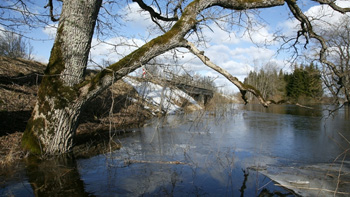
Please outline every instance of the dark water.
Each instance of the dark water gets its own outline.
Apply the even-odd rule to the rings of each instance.
[[[109,153],[99,155],[86,159],[63,158],[42,162],[32,160],[22,164],[21,170],[0,182],[0,196],[14,195],[19,196],[165,196],[247,196],[270,195],[281,196],[282,194],[294,196],[285,189],[275,186],[271,180],[260,173],[250,168],[265,168],[265,166],[283,166],[333,162],[337,156],[350,146],[344,138],[350,139],[350,126],[349,109],[343,108],[332,117],[324,118],[328,114],[325,106],[314,106],[313,110],[287,105],[271,106],[267,110],[257,105],[249,105],[245,107],[238,105],[232,105],[218,110],[214,113],[200,112],[189,115],[180,115],[154,120],[147,127],[136,129],[130,133],[113,138],[123,145],[122,149]]]

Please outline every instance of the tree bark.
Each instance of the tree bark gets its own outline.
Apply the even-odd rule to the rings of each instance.
[[[30,120],[27,125],[22,141],[23,146],[31,152],[38,154],[60,154],[70,151],[73,146],[73,139],[77,126],[78,118],[80,114],[81,108],[86,101],[79,98],[79,90],[76,86],[83,80],[84,73],[86,68],[89,51],[97,17],[102,1],[103,0],[97,0],[75,1],[64,1],[62,11],[54,45],[52,49],[48,65],[38,91],[38,98]]]

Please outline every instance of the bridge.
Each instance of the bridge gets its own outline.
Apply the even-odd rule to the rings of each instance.
[[[190,77],[177,76],[170,73],[171,75],[168,79],[160,77],[152,77],[154,76],[149,77],[139,78],[139,80],[146,81],[150,81],[157,84],[162,84],[162,86],[172,86],[177,88],[189,95],[197,101],[205,105],[209,102],[211,98],[213,98],[214,93],[213,86],[206,85],[206,82],[202,83],[198,80],[194,80],[192,79],[194,78]]]
[[[166,84],[167,83],[173,86],[174,86],[183,91],[192,97],[198,102],[200,102],[204,104],[204,105],[208,103],[213,96],[214,92],[214,91],[205,87],[201,86],[201,84],[194,84],[193,82],[176,80],[166,80]]]

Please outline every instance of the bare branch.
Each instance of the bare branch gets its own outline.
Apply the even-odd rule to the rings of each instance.
[[[344,8],[337,6],[334,2],[336,1],[334,0],[312,0],[321,4],[325,4],[330,6],[333,9],[343,14],[348,13],[346,12],[350,12],[350,8]]]
[[[153,8],[147,5],[142,1],[144,0],[132,0],[132,1],[137,3],[142,9],[150,13],[150,14],[153,20],[153,18],[154,18],[164,21],[177,21],[178,19],[178,17],[177,16],[171,17],[173,18],[169,18],[162,16],[161,15],[161,14],[156,12]]]
[[[53,4],[52,0],[49,0],[48,4],[45,6],[43,7],[45,8],[49,7],[50,9],[50,17],[53,22],[56,22],[60,19],[56,19],[53,14]]]
[[[306,39],[308,43],[309,38],[313,38],[317,40],[321,45],[320,54],[319,58],[320,62],[325,64],[329,66],[338,77],[342,76],[341,75],[334,64],[326,59],[326,52],[328,48],[328,47],[324,38],[318,34],[314,32],[312,25],[308,18],[301,10],[296,3],[296,0],[286,0],[288,6],[293,14],[297,20],[301,22],[301,30],[297,33],[299,38],[302,34]]]
[[[220,73],[221,74],[234,84],[240,91],[242,95],[242,98],[246,104],[248,103],[248,99],[246,97],[246,93],[250,91],[253,95],[257,97],[260,102],[264,107],[268,107],[272,102],[270,101],[266,101],[258,90],[253,87],[249,85],[244,84],[235,77],[233,76],[224,69],[211,62],[209,58],[205,56],[203,52],[196,48],[194,44],[188,41],[184,41],[187,48],[195,55],[207,66]]]
[[[184,1],[185,0],[180,0],[174,9],[173,13],[174,11],[174,17],[179,17],[177,15],[177,11],[180,9],[182,12],[182,4]]]

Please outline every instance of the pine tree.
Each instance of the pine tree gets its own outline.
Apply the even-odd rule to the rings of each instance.
[[[297,100],[302,97],[307,98],[317,99],[323,96],[322,82],[320,76],[320,72],[312,63],[308,66],[300,65],[299,67],[295,66],[293,73],[284,77],[287,84],[286,87],[287,97],[292,100],[297,101]]]

